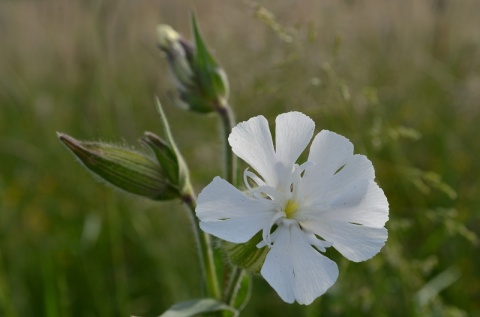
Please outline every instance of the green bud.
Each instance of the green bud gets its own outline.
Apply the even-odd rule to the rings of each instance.
[[[220,111],[227,103],[229,92],[229,86],[226,74],[222,68],[217,63],[208,50],[201,35],[194,16],[192,16],[192,24],[195,41],[195,46],[181,37],[174,29],[167,25],[157,25],[158,43],[159,47],[166,53],[170,69],[171,69],[178,93],[175,100],[180,107],[185,108],[191,111],[202,113],[210,113],[216,111]]]
[[[178,189],[167,177],[165,169],[160,165],[154,161],[154,158],[133,150],[113,145],[100,142],[87,142],[79,141],[68,135],[61,133],[56,133],[59,139],[80,161],[87,169],[108,183],[127,192],[150,198],[156,200],[167,200],[180,197]]]
[[[251,272],[256,273],[260,272],[262,266],[269,251],[269,247],[257,248],[257,244],[262,241],[262,232],[259,232],[251,239],[247,242],[242,244],[236,244],[228,242],[223,242],[222,246],[226,253],[231,263],[239,266]]]
[[[193,48],[191,44],[183,40],[178,32],[177,32],[171,27],[167,25],[159,25],[157,27],[158,45],[165,53],[167,57],[169,66],[172,72],[178,91],[188,91],[194,87],[194,74],[191,68],[191,60],[193,52]]]
[[[212,106],[212,102],[206,99],[198,93],[194,92],[185,92],[180,92],[180,99],[183,104],[179,106],[185,109],[204,114],[210,113],[216,109]]]

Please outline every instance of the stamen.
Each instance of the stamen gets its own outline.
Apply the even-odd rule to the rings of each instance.
[[[285,216],[283,213],[279,212],[272,217],[268,223],[264,226],[262,230],[262,234],[263,240],[265,243],[269,248],[272,246],[271,235],[271,229],[278,219],[279,219]]]
[[[252,194],[257,198],[266,198],[262,195],[265,195],[273,201],[279,208],[279,210],[283,207],[285,199],[283,195],[276,190],[276,189],[269,186],[261,186],[252,190]]]
[[[296,189],[298,184],[301,180],[306,169],[310,167],[315,165],[315,163],[310,161],[307,161],[300,165],[295,164],[294,168],[292,172],[292,182],[290,186],[291,188],[291,194],[292,192],[290,199],[296,200]]]
[[[248,181],[249,177],[257,186],[257,187],[261,186],[265,186],[265,182],[262,179],[252,172],[249,171],[247,167],[244,172],[244,182],[247,188],[250,192],[254,191],[254,189],[250,186],[250,182]]]
[[[286,215],[286,218],[293,218],[293,217],[297,211],[298,207],[298,203],[297,202],[293,200],[289,200],[285,206],[284,211]]]
[[[318,238],[314,233],[310,232],[304,230],[304,231],[306,234],[307,240],[309,243],[311,245],[318,249],[321,252],[325,252],[326,250],[326,248],[330,247],[334,244],[331,242],[329,242]]]

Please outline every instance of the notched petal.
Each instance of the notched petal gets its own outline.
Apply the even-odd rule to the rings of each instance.
[[[306,221],[302,223],[307,230],[311,231],[320,236],[327,241],[332,242],[332,246],[348,259],[355,262],[359,262],[367,260],[371,258],[379,252],[387,240],[388,234],[387,229],[383,227],[379,228],[370,227],[357,224],[340,221],[329,221],[327,225],[317,220]],[[329,219],[323,219],[324,221]]]
[[[346,138],[333,132],[327,130],[323,130],[316,135],[311,145],[308,160],[316,163],[328,174],[332,174],[342,166],[346,160],[348,158],[353,155],[353,144]]]
[[[340,221],[365,225],[365,226],[378,228],[383,227],[389,218],[389,205],[386,196],[380,187],[374,181],[369,181],[367,191],[363,198],[359,200],[357,204],[342,204],[340,198],[347,195],[340,195],[334,200],[338,200],[337,204],[332,204],[333,209],[322,214],[323,218],[323,221]],[[352,203],[354,198],[349,198]]]
[[[321,254],[309,244],[308,240],[303,231],[297,225],[293,224],[288,226],[282,226],[278,228],[276,238],[262,268],[261,274],[285,302],[290,303],[296,301],[301,304],[307,305],[311,303],[318,297],[325,293],[335,282],[338,276],[338,269],[336,263]]]
[[[210,184],[205,187],[199,195],[196,210],[196,214],[200,221],[200,227],[205,231],[224,240],[237,243],[248,241],[256,233],[262,229],[275,212],[274,208],[275,206],[271,201],[264,199],[257,199],[249,197],[221,178],[217,177]]]
[[[275,150],[277,159],[285,165],[289,167],[293,166],[298,158],[308,145],[313,135],[315,124],[311,118],[299,112],[289,112],[278,116],[277,115],[276,122],[276,132],[275,132],[276,144]]]
[[[348,186],[339,194],[331,201],[330,206],[333,208],[343,208],[352,207],[358,205],[365,197],[367,193],[369,186],[370,181],[366,179],[361,179],[352,183]]]
[[[239,123],[236,127],[233,128],[229,136],[228,140],[233,152],[256,170],[265,181],[271,186],[275,186],[277,181],[275,170],[273,166],[276,160],[271,133],[270,132],[268,122],[263,116],[259,116],[251,118],[247,121]]]

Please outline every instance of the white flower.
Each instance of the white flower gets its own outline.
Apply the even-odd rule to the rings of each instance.
[[[258,176],[247,169],[244,173],[244,181],[248,191],[242,192],[218,176],[200,192],[196,213],[200,221],[200,226],[204,231],[224,240],[235,243],[245,243],[262,230],[263,241],[256,246],[270,248],[260,273],[286,303],[309,304],[331,287],[338,277],[337,264],[321,254],[328,247],[332,246],[348,259],[357,262],[369,259],[379,252],[387,238],[387,230],[383,227],[388,219],[388,202],[383,192],[374,181],[374,170],[372,164],[364,155],[353,155],[353,146],[349,140],[335,133],[324,130],[317,134],[312,143],[307,161],[301,165],[295,163],[312,138],[315,124],[309,117],[299,112],[289,112],[278,116],[276,120],[276,143],[274,148],[267,120],[261,115],[237,125],[230,134],[229,141],[234,153],[245,161],[257,172]]]

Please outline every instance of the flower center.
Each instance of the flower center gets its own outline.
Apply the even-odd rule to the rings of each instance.
[[[285,206],[284,211],[286,215],[286,218],[291,219],[295,214],[297,212],[298,204],[297,202],[292,200],[288,200],[287,204]]]

